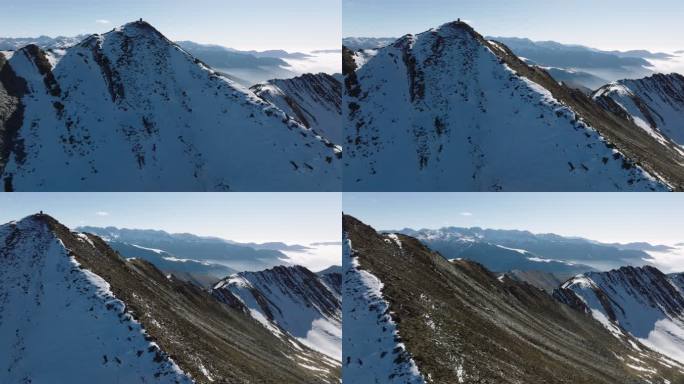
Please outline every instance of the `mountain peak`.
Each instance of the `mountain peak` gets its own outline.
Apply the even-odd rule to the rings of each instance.
[[[43,223],[51,225],[56,224],[60,224],[56,219],[49,215],[42,212],[38,212],[27,216],[14,223],[23,224]]]
[[[149,34],[153,36],[164,38],[166,39],[162,33],[149,23],[145,21],[141,17],[141,19],[131,22],[125,24],[118,29],[130,36],[134,35],[143,34]]]
[[[456,19],[458,20],[445,23],[438,27],[436,30],[442,32],[457,31],[462,32],[466,32],[470,34],[474,37],[480,37],[482,36],[473,29],[470,25],[463,21]]]

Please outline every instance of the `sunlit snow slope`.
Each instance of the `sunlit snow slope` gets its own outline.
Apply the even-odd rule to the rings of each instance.
[[[398,338],[397,328],[389,312],[389,303],[383,299],[382,293],[383,283],[368,271],[361,269],[350,240],[344,235],[343,246],[343,312],[344,316],[343,329],[343,382],[393,383],[412,384],[424,383],[424,380],[412,358]]]
[[[626,332],[637,338],[640,342],[652,349],[680,362],[684,363],[684,279],[679,275],[666,275],[655,268],[646,266],[641,268],[625,267],[607,272],[593,272],[579,275],[565,283],[554,295],[564,301],[570,303],[574,302],[582,309],[588,312],[616,335]],[[580,301],[574,300],[576,296]]]
[[[127,306],[113,295],[107,282],[87,269],[83,269],[61,242],[44,224],[32,216],[19,222],[0,226],[0,256],[2,263],[0,270],[0,383],[46,383],[50,382],[77,383],[121,383],[125,382],[166,383],[190,383],[191,381],[174,362],[162,354],[154,342],[149,341],[146,333],[138,322],[125,312]],[[83,241],[90,241],[83,235]]]
[[[346,132],[344,186],[350,190],[464,190],[468,191],[573,190],[629,191],[665,189],[665,185],[628,160],[569,106],[558,101],[547,89],[512,70],[502,58],[510,53],[495,42],[488,42],[463,22],[453,22],[417,35],[406,35],[390,45],[371,52],[365,51],[344,59],[346,89],[343,110]]]
[[[221,299],[223,290],[230,292],[242,302],[253,317],[277,335],[287,333],[308,347],[323,353],[337,361],[341,360],[342,350],[342,325],[341,298],[339,293],[329,288],[318,275],[301,266],[280,266],[259,272],[241,272],[221,281],[213,288],[215,296]]]
[[[11,69],[28,84],[22,100],[24,108],[17,134],[5,141],[10,153],[2,176],[6,190],[124,190],[147,191],[170,190],[185,191],[286,190],[338,190],[341,182],[340,165],[341,149],[289,117],[281,110],[209,68],[163,36],[146,22],[138,21],[101,35],[92,35],[59,57],[31,45],[16,52],[9,61]]]
[[[258,84],[250,88],[256,95],[273,104],[308,127],[321,134],[334,143],[340,144],[343,138],[341,115],[341,82],[334,77],[324,73],[306,74],[290,79],[281,79],[271,80],[265,83]]]
[[[595,92],[592,97],[599,102],[609,107],[606,98],[610,98],[627,114],[631,117],[636,124],[658,140],[665,141],[669,138],[680,145],[684,145],[684,76],[676,73],[670,74],[656,74],[646,78],[631,80],[622,80],[606,85]]]

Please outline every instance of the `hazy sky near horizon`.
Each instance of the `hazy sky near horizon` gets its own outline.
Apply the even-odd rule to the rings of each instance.
[[[318,49],[333,49],[339,47],[341,38],[341,0],[291,0],[287,1],[269,0],[252,1],[244,0],[120,0],[116,1],[94,0],[7,0],[0,7],[0,37],[74,36],[81,34],[102,33],[129,22],[143,18],[172,40],[189,40],[201,43],[217,44],[243,50],[284,49],[290,51],[308,51]]]
[[[343,211],[380,230],[411,228],[415,229],[426,228],[434,229],[449,226],[528,230],[534,233],[554,233],[567,236],[579,236],[603,242],[618,242],[623,243],[644,241],[656,244],[675,244],[684,241],[684,194],[640,193],[343,193]]]
[[[653,51],[671,51],[684,50],[684,42],[681,38],[684,34],[684,3],[680,0],[654,0],[650,1],[634,0],[575,0],[571,1],[551,0],[522,0],[512,1],[490,0],[342,0],[343,24],[343,36],[388,37],[398,37],[408,33],[419,33],[447,22],[460,18],[468,22],[484,36],[525,37],[535,40],[552,40],[563,43],[580,44],[602,49],[613,50],[647,49]]]
[[[257,242],[280,241],[292,244],[308,244],[312,242],[341,241],[341,193],[16,193],[12,194],[0,194],[0,225],[42,211],[71,228],[87,225],[92,226],[114,226],[124,228],[164,230],[173,233],[189,233],[205,236],[213,236],[241,242]]]

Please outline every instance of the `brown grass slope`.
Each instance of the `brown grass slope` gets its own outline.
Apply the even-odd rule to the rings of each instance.
[[[626,340],[619,340],[590,317],[554,300],[550,295],[528,284],[505,278],[501,281],[479,264],[467,261],[450,262],[415,239],[399,234],[402,248],[351,216],[343,216],[343,226],[362,269],[368,270],[384,283],[383,296],[389,303],[401,337],[423,375],[434,383],[460,383],[458,371],[462,368],[462,383],[551,383],[594,384],[663,383],[663,377],[674,383],[684,383],[684,375],[680,370],[668,368],[656,361],[661,356],[642,347],[643,354],[631,349]],[[636,370],[627,366],[628,356],[638,357],[655,374]]]
[[[200,368],[200,363],[208,370],[216,383],[338,383],[340,375],[339,368],[330,365],[322,355],[301,345],[299,351],[286,341],[278,338],[243,311],[236,302],[236,308],[221,303],[204,290],[190,283],[167,277],[150,263],[139,259],[125,260],[98,237],[88,234],[95,247],[79,239],[66,227],[47,215],[36,215],[38,219],[45,222],[82,266],[100,276],[109,283],[114,294],[126,304],[128,310],[143,326],[156,343],[186,372],[190,373],[198,383],[210,383]],[[299,366],[299,362],[328,371],[322,372],[309,370]]]

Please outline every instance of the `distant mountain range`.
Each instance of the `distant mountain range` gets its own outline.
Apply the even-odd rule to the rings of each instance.
[[[646,251],[656,251],[665,252],[673,249],[664,245],[652,245],[648,243],[608,244],[577,237],[566,237],[554,234],[534,234],[528,231],[484,229],[476,227],[472,228],[447,227],[439,229],[407,229],[388,231],[386,233],[400,233],[411,236],[421,241],[427,246],[439,252],[448,259],[470,259],[482,264],[490,270],[497,272],[506,272],[512,270],[534,270],[554,273],[563,281],[576,274],[596,270],[607,270],[627,265],[639,266],[646,265],[652,257]]]
[[[342,39],[342,44],[349,49],[353,50],[374,49],[381,48],[391,44],[398,39],[394,37],[381,38],[361,37],[347,37]]]
[[[151,230],[128,229],[112,227],[101,228],[84,226],[75,229],[80,232],[91,233],[104,239],[125,257],[154,257],[161,254],[167,260],[187,268],[204,266],[210,275],[221,278],[233,273],[230,271],[256,271],[280,265],[288,265],[287,256],[280,251],[303,251],[309,248],[299,245],[290,245],[278,242],[260,244],[252,243],[240,243],[213,237],[202,237],[190,234],[171,234],[164,231]],[[210,272],[216,264],[222,267],[216,271]],[[229,273],[224,273],[227,267]]]
[[[79,35],[72,37],[59,36],[57,37],[41,36],[34,38],[14,38],[0,37],[0,50],[6,51],[10,51],[18,50],[28,45],[36,45],[46,50],[51,49],[64,49],[75,45],[89,36],[87,35]]]

